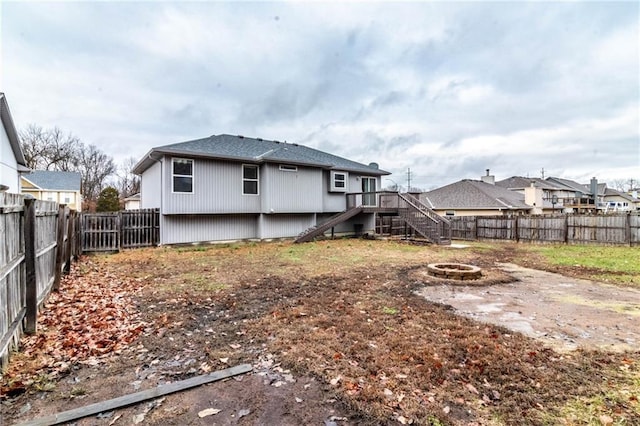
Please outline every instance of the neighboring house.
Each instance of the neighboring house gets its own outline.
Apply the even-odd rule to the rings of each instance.
[[[592,178],[590,184],[581,184],[572,180],[555,177],[549,177],[545,180],[561,188],[556,193],[560,202],[563,206],[566,213],[596,213],[598,209],[604,206],[604,192],[606,188],[606,184],[598,184],[596,177]]]
[[[640,200],[626,193],[610,188],[605,188],[604,197],[604,205],[602,209],[604,213],[629,212],[638,210],[640,204]]]
[[[524,195],[528,192],[533,191],[529,188],[538,188],[539,193],[535,196],[542,196],[542,202],[538,200],[527,201],[526,203],[537,208],[542,203],[542,213],[546,214],[559,213],[565,212],[563,203],[564,199],[569,197],[569,194],[574,197],[576,193],[566,186],[543,179],[539,178],[534,178],[514,176],[500,181],[496,181],[495,185],[509,190],[518,192]]]
[[[77,211],[81,211],[82,202],[81,191],[81,174],[77,172],[55,171],[41,171],[37,170],[21,176],[22,184],[22,193],[31,195],[36,199],[56,202],[60,204],[64,204]]]
[[[19,138],[11,116],[6,98],[4,93],[0,92],[0,119],[2,123],[0,134],[0,192],[5,192],[20,193],[20,174],[29,171],[21,148]]]
[[[140,209],[140,201],[141,197],[139,192],[128,197],[124,198],[124,209],[127,210],[136,210]]]
[[[493,176],[486,175],[480,181],[466,179],[420,194],[420,201],[440,215],[449,216],[509,215],[516,214],[528,214],[532,212],[532,206],[525,204],[525,195],[493,184]],[[541,201],[541,192],[539,196]]]
[[[132,171],[141,176],[141,208],[160,208],[160,244],[294,237],[310,227],[323,223],[335,214],[346,210],[348,192],[376,192],[380,187],[381,176],[390,174],[373,163],[366,165],[298,144],[250,138],[223,134],[154,148],[139,161]],[[359,231],[372,233],[375,228],[375,213],[363,212],[335,226],[335,232]],[[368,205],[376,203],[376,196],[359,195],[355,202]]]

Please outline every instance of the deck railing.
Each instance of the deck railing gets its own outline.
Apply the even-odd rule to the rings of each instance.
[[[357,207],[361,207],[365,208],[370,207],[381,213],[385,211],[392,211],[419,234],[435,243],[441,244],[450,242],[451,236],[451,227],[449,221],[436,213],[427,206],[420,202],[418,198],[412,195],[389,191],[347,193],[347,210]]]

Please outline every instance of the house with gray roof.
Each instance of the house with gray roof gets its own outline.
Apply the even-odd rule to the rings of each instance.
[[[252,239],[267,239],[295,237],[303,231],[326,221],[337,213],[347,210],[347,193],[376,192],[381,186],[381,177],[390,173],[380,169],[376,163],[364,164],[295,143],[223,134],[153,148],[138,162],[133,171],[141,177],[140,208],[160,208],[160,244],[171,244]],[[366,232],[375,230],[375,213],[363,212],[335,226],[334,232],[348,232],[356,229]],[[358,202],[362,204],[376,204],[376,197],[369,198],[365,193]]]
[[[77,172],[40,170],[35,170],[21,176],[22,193],[26,195],[30,195],[39,200],[52,201],[66,205],[70,208],[80,212],[82,207],[81,184],[81,174]]]
[[[534,206],[526,204],[524,194],[495,185],[483,176],[483,180],[474,180],[466,179],[420,194],[420,201],[440,215],[451,216],[509,215],[514,214],[528,214],[532,212]]]
[[[20,173],[29,172],[21,146],[20,142],[8,105],[6,98],[4,93],[0,92],[0,120],[2,125],[0,131],[0,192],[5,192],[20,193]]]

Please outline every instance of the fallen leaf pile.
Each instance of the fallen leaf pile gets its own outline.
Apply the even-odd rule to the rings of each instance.
[[[2,394],[7,395],[18,393],[46,377],[47,381],[66,373],[75,363],[98,364],[101,358],[111,353],[119,352],[139,336],[145,326],[130,295],[136,293],[141,284],[135,280],[111,274],[102,270],[89,258],[83,258],[72,267],[71,273],[63,278],[59,290],[51,293],[38,315],[36,334],[23,337],[20,342],[20,351],[13,356],[7,370],[3,375]]]

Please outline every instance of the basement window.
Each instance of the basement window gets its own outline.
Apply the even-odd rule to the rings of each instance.
[[[347,192],[347,185],[348,173],[344,172],[336,171],[331,171],[330,178],[330,192]]]
[[[258,195],[259,179],[259,175],[258,166],[254,165],[243,165],[243,195]]]
[[[175,193],[193,193],[193,160],[189,159],[184,159],[172,158],[172,191]]]

